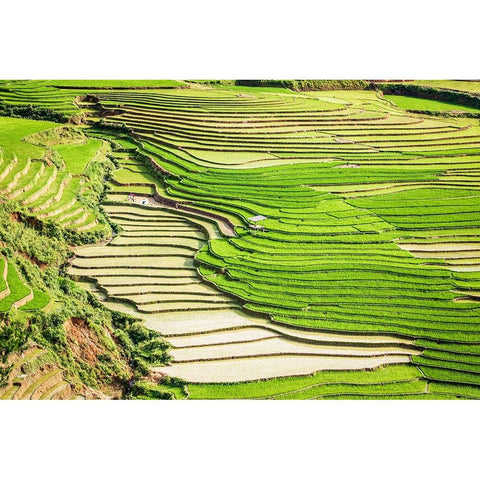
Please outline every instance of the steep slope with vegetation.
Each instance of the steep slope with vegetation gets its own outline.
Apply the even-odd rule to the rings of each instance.
[[[56,232],[41,232],[26,221],[22,221],[12,204],[5,202],[1,205],[0,220],[1,262],[9,267],[4,286],[10,293],[1,300],[0,341],[0,360],[1,370],[0,397],[11,398],[29,398],[35,393],[46,393],[54,376],[57,387],[63,386],[62,391],[69,398],[79,395],[89,398],[121,397],[129,391],[128,385],[136,376],[148,374],[148,365],[168,360],[166,344],[153,333],[141,327],[139,323],[127,316],[109,312],[89,294],[77,286],[63,274],[63,266],[72,253],[67,241]],[[32,293],[33,297],[24,303],[20,301]]]
[[[0,143],[1,151],[0,176],[0,331],[0,399],[103,398],[146,397],[175,398],[171,387],[154,385],[141,379],[149,373],[149,367],[164,364],[168,359],[168,344],[155,333],[146,329],[133,317],[109,311],[90,294],[67,278],[64,272],[65,265],[73,255],[72,246],[107,239],[113,231],[99,205],[107,179],[115,164],[108,158],[109,142],[87,138],[79,128],[42,121],[13,118],[0,118]],[[181,393],[181,385],[174,387]]]

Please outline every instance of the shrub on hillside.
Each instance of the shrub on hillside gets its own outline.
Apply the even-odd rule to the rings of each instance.
[[[65,123],[68,121],[68,117],[61,113],[50,109],[39,107],[30,104],[28,105],[11,105],[7,104],[3,101],[0,101],[0,116],[38,120],[50,121],[58,123]]]
[[[26,341],[28,336],[27,329],[27,323],[24,317],[18,316],[16,309],[5,314],[0,325],[0,362],[4,362],[9,354],[22,348]]]
[[[288,88],[295,91],[334,90],[350,90],[367,89],[369,82],[361,80],[236,80],[235,84],[240,86],[261,87],[279,87]]]

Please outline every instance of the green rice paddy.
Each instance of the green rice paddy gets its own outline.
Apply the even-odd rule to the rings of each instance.
[[[49,296],[45,292],[38,290],[32,290],[25,282],[19,274],[15,265],[13,262],[7,262],[6,276],[2,280],[3,288],[0,292],[3,295],[0,301],[0,313],[4,313],[14,308],[19,308],[23,310],[35,310],[43,308],[48,304],[50,300]],[[2,258],[0,261],[0,267],[4,273],[6,260]]]
[[[475,113],[480,113],[480,109],[457,105],[457,104],[439,101],[420,98],[409,97],[398,95],[385,95],[384,98],[390,101],[400,108],[407,110],[432,111],[432,112],[461,111]]]
[[[103,218],[99,224],[98,214],[86,198],[93,196],[89,183],[108,162],[105,158],[109,145],[98,139],[88,138],[73,127],[63,127],[55,123],[18,118],[0,117],[0,149],[2,161],[0,165],[0,195],[6,199],[18,202],[29,210],[30,214],[44,221],[48,221],[78,232],[108,232],[110,228],[105,225]]]
[[[474,344],[478,341],[478,305],[454,301],[463,268],[475,265],[475,256],[456,253],[454,244],[451,255],[432,253],[421,259],[396,245],[424,232],[434,246],[438,234],[447,235],[453,243],[462,241],[464,229],[478,228],[478,202],[473,189],[478,185],[473,156],[467,155],[478,143],[475,122],[438,120],[407,116],[369,92],[327,92],[331,98],[340,97],[346,104],[319,102],[317,107],[303,98],[278,100],[259,93],[250,97],[222,97],[217,90],[204,93],[149,96],[116,93],[100,96],[103,106],[120,105],[127,112],[118,118],[134,130],[157,164],[177,175],[164,179],[167,194],[223,216],[236,224],[237,237],[210,241],[196,256],[202,276],[221,290],[240,299],[248,311],[270,315],[274,321],[291,326],[368,335],[378,333]],[[411,99],[400,107],[424,109],[438,110],[440,106],[428,100]],[[265,216],[264,230],[249,231],[249,218],[259,214]],[[354,189],[370,186],[370,193],[355,200]],[[305,162],[306,157],[314,154],[323,163]],[[393,193],[382,194],[382,184],[389,186]],[[458,367],[458,362],[450,361],[441,368]],[[439,370],[431,369],[430,376],[434,381]],[[443,162],[435,161],[442,147]],[[462,146],[461,166],[456,162]],[[338,186],[350,193],[344,198]],[[237,104],[235,113],[230,113],[231,104]],[[458,271],[455,279],[449,266]]]
[[[109,219],[120,226],[120,235],[106,246],[78,248],[71,274],[95,280],[104,302],[135,313],[168,337],[192,336],[191,358],[174,345],[172,371],[185,373],[190,398],[478,398],[479,375],[480,207],[480,129],[477,119],[412,114],[404,110],[479,112],[475,109],[442,102],[394,95],[382,97],[374,91],[339,91],[296,93],[281,89],[216,86],[205,88],[126,89],[135,85],[57,81],[38,84],[14,83],[15,95],[32,95],[32,90],[54,89],[59,111],[65,90],[57,87],[91,88],[98,101],[80,104],[87,116],[87,144],[55,146],[70,177],[57,173],[49,188],[34,200],[35,212],[67,228],[95,224],[95,213],[77,200],[84,184],[83,173],[103,142],[111,142],[117,167],[112,173],[104,203]],[[254,365],[261,358],[279,359],[283,352],[271,352],[264,337],[246,341],[255,353],[246,359],[240,342],[225,339],[223,344],[201,344],[201,334],[246,327],[241,321],[182,331],[173,320],[186,312],[203,312],[202,323],[218,307],[256,319],[255,328],[272,328],[284,342],[288,331],[305,350],[306,340],[297,332],[313,332],[320,352],[328,346],[323,336],[339,336],[342,348],[347,348],[349,337],[373,350],[378,335],[397,342],[404,350],[383,354],[386,362],[349,368],[313,368],[306,374],[269,373],[252,381],[235,380],[224,372],[210,381],[198,373],[202,362],[214,369],[231,361]],[[43,148],[18,144],[34,127],[17,119],[3,154],[8,159],[16,155],[18,162],[0,180],[7,196],[20,189],[19,198],[27,199],[25,173],[31,176],[31,192],[53,171],[34,165]],[[132,206],[128,193],[151,199],[150,207]],[[346,350],[337,355],[349,365],[352,355]],[[162,86],[139,82],[137,87]],[[94,113],[101,110],[103,122]]]
[[[83,173],[88,163],[95,155],[102,145],[101,140],[92,139],[88,139],[85,145],[58,145],[54,148],[60,155],[65,163],[65,169],[74,175],[79,175]]]

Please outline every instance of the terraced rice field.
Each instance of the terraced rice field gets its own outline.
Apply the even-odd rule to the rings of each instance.
[[[0,399],[5,400],[31,400],[70,399],[76,398],[71,386],[64,378],[62,369],[58,367],[51,355],[45,350],[36,346],[29,346],[24,352],[17,354],[14,360],[6,382],[6,386],[0,388]]]
[[[113,148],[114,169],[102,207],[119,232],[102,244],[78,248],[69,273],[90,286],[108,307],[135,315],[171,341],[173,362],[157,371],[187,380],[193,398],[479,398],[480,331],[479,318],[480,279],[479,216],[480,130],[478,119],[410,114],[374,91],[339,91],[296,93],[278,89],[196,88],[159,90],[97,89],[87,96],[89,85],[62,85],[85,88],[75,102],[88,116],[90,140],[80,146],[55,146],[71,173],[59,171],[30,206],[37,215],[73,229],[100,228],[74,192],[82,191],[86,160],[100,148]],[[49,166],[17,148],[19,161],[2,162],[4,193],[24,201]],[[63,187],[62,175],[68,175],[70,189]],[[38,85],[39,90],[63,87],[59,85]],[[43,148],[22,142],[21,148]]]
[[[165,80],[43,80],[0,80],[0,101],[7,105],[14,106],[32,105],[36,107],[54,110],[69,117],[81,114],[77,97],[94,90],[139,88],[148,89],[165,89],[186,87],[186,83],[182,81]]]
[[[89,139],[80,134],[64,137],[65,127],[49,122],[11,118],[0,118],[0,198],[16,202],[22,207],[27,208],[31,216],[76,232],[97,232],[110,230],[103,218],[98,216],[95,210],[82,199],[89,192],[88,167],[103,158],[109,149],[108,143],[93,139]]]
[[[120,191],[109,194],[104,207],[111,220],[123,229],[107,246],[82,247],[77,250],[70,274],[95,283],[94,289],[110,308],[141,316],[147,327],[161,332],[173,346],[171,353],[174,359],[171,366],[158,369],[164,373],[194,381],[210,381],[223,382],[258,379],[296,374],[309,374],[319,369],[332,368],[374,367],[381,364],[405,361],[415,350],[408,341],[379,337],[376,346],[366,345],[362,338],[312,333],[270,325],[265,318],[243,313],[235,297],[225,294],[204,282],[197,271],[194,258],[197,251],[205,245],[209,239],[222,237],[218,225],[209,220],[181,213],[173,207],[169,209],[149,198],[149,207],[128,203],[126,194]],[[124,157],[120,160],[129,165],[135,164],[133,158]],[[144,197],[137,197],[139,203]]]
[[[412,398],[478,397],[476,359],[480,358],[477,292],[480,277],[477,247],[480,138],[478,120],[448,119],[407,114],[373,92],[313,92],[298,95],[266,92],[247,94],[223,90],[97,93],[98,102],[91,107],[108,116],[107,123],[119,122],[131,129],[130,135],[92,129],[94,135],[116,141],[118,166],[105,208],[110,217],[122,230],[107,246],[79,249],[71,273],[94,280],[101,296],[109,306],[141,316],[148,326],[166,335],[172,345],[173,363],[158,370],[191,382],[191,398],[267,397],[270,386],[293,375],[302,386],[315,381],[311,397]],[[264,215],[263,228],[251,229],[249,217]],[[295,397],[294,390],[285,390],[278,397]],[[394,378],[398,370],[409,374],[398,382]],[[384,381],[372,381],[381,372],[386,372]],[[128,200],[128,193],[136,193],[135,205]],[[380,366],[411,363],[408,367]],[[146,197],[150,206],[137,205]]]
[[[452,103],[441,101],[397,95],[386,95],[383,97],[397,106],[406,110],[421,111],[446,112],[452,111],[473,113],[476,114],[480,113],[480,109],[471,107],[462,106]]]
[[[15,308],[23,310],[35,310],[44,308],[50,301],[48,294],[40,290],[30,288],[24,281],[18,272],[13,262],[8,261],[4,258],[0,258],[0,270],[1,274],[0,281],[0,314]]]
[[[33,105],[37,107],[52,109],[66,115],[74,115],[79,113],[79,109],[74,105],[75,96],[72,92],[59,90],[49,86],[48,81],[33,81],[10,80],[6,81],[0,81],[0,100],[9,105],[15,106],[20,105]]]

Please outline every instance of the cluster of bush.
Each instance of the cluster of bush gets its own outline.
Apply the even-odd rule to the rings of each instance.
[[[38,120],[50,121],[58,123],[65,123],[68,121],[68,117],[61,113],[48,108],[44,108],[33,105],[10,105],[0,100],[0,116]]]
[[[362,80],[236,80],[235,84],[240,86],[261,87],[281,87],[290,89],[294,91],[335,90],[354,90],[365,89],[369,86],[369,82]]]
[[[11,216],[14,211],[14,204],[6,202],[0,205],[0,240],[3,244],[3,255],[10,251],[20,251],[39,264],[57,264],[67,255],[68,249],[58,236],[49,236],[43,235],[36,229],[21,221],[12,221]],[[22,216],[17,213],[19,220]]]
[[[28,337],[26,323],[25,319],[17,318],[16,314],[11,314],[9,318],[5,318],[0,324],[0,388],[2,388],[6,383],[13,366],[8,364],[7,360],[10,353],[20,350],[26,342]]]
[[[131,364],[140,376],[148,373],[150,366],[156,366],[166,364],[172,359],[167,352],[169,346],[162,337],[158,333],[143,326],[140,321],[133,320],[129,317],[117,312],[112,312],[113,325],[117,328],[114,333],[116,338],[120,343],[131,360]]]

